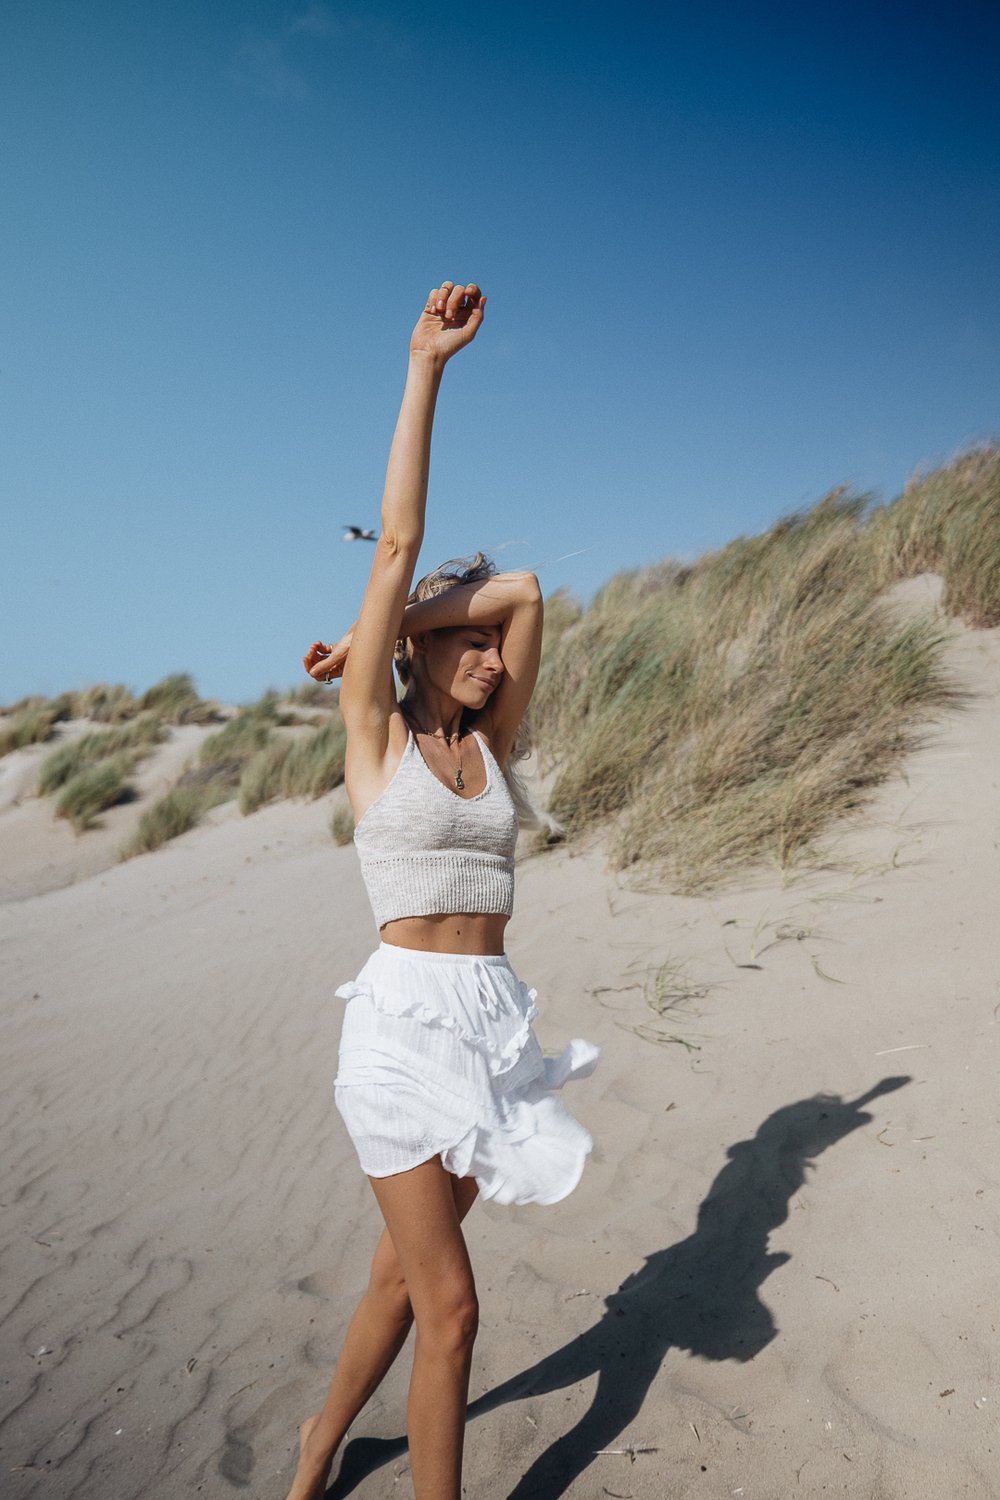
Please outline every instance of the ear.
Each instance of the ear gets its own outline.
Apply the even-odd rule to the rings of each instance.
[[[428,633],[414,634],[409,638],[412,650],[416,654],[426,654],[427,647]]]

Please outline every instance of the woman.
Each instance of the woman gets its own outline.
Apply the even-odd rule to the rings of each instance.
[[[385,1219],[367,1290],[352,1319],[324,1409],[301,1426],[301,1457],[288,1500],[318,1500],[342,1436],[392,1364],[414,1320],[417,1329],[407,1419],[415,1500],[459,1500],[469,1370],[477,1323],[477,1293],[460,1224],[479,1192],[503,1202],[555,1202],[575,1187],[591,1142],[551,1089],[593,1070],[597,1049],[575,1040],[557,1060],[543,1060],[531,1027],[535,995],[516,978],[504,953],[504,929],[511,911],[518,816],[507,767],[536,680],[543,606],[533,574],[497,575],[481,556],[470,571],[437,570],[408,595],[423,534],[432,422],[445,363],[478,334],[487,299],[477,286],[446,282],[432,291],[411,338],[408,378],[389,459],[380,534],[359,620],[336,647],[316,642],[303,660],[320,681],[343,675],[340,706],[348,733],[345,782],[356,820],[355,841],[382,941],[357,978],[336,992],[347,1000],[335,1097]],[[407,692],[398,702],[392,672],[394,656]]]

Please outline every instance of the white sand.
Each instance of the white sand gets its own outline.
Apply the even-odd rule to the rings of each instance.
[[[976,697],[947,715],[851,832],[832,840],[843,866],[787,883],[763,874],[712,900],[631,891],[605,869],[599,850],[553,853],[523,863],[509,949],[516,967],[539,991],[543,1045],[580,1033],[605,1048],[600,1071],[567,1099],[598,1142],[580,1189],[553,1209],[477,1206],[466,1222],[483,1305],[465,1469],[469,1497],[852,1496],[939,1500],[1000,1495],[997,1479],[998,1018],[997,889],[1000,837],[1000,633],[953,630],[952,667]],[[282,1500],[298,1421],[319,1402],[380,1223],[331,1098],[341,1006],[332,990],[359,967],[375,940],[352,850],[331,845],[328,802],[280,805],[243,820],[232,808],[153,856],[113,865],[118,830],[83,836],[48,826],[52,805],[22,800],[34,751],[0,761],[4,860],[2,1110],[3,1494],[107,1500],[245,1493]],[[403,1438],[406,1352],[350,1436],[337,1495],[410,1494]],[[705,993],[658,1021],[643,992],[664,964]],[[650,1024],[685,1041],[654,1044],[635,1033]],[[929,583],[918,580],[900,595],[927,602]]]

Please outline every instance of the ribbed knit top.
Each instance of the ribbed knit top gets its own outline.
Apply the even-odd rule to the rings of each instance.
[[[377,927],[399,918],[435,914],[496,913],[511,914],[513,908],[514,852],[518,829],[518,816],[503,773],[480,734],[474,731],[486,766],[485,790],[467,799],[449,790],[426,764],[410,729],[405,749],[392,779],[359,820],[353,836]]]

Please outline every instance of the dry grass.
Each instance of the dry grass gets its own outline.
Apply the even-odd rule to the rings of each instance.
[[[303,683],[289,690],[284,696],[289,703],[310,707],[316,707],[328,709],[336,705],[336,690],[327,685],[312,680]]]
[[[268,802],[281,798],[298,796],[319,797],[343,782],[346,731],[338,715],[332,722],[293,739],[277,739],[268,744],[248,761],[241,778],[239,795],[241,812],[248,814]]]
[[[944,579],[943,607],[973,627],[988,628],[1000,625],[1000,446],[975,449],[948,465],[910,483],[896,501],[874,515],[867,532],[880,579],[885,583],[927,571],[938,572]]]
[[[132,752],[133,760],[146,756],[166,737],[166,731],[158,718],[145,714],[128,723],[108,730],[85,734],[58,747],[45,758],[40,766],[36,790],[38,795],[48,795],[58,790],[85,768],[125,751]]]
[[[55,816],[69,818],[78,834],[97,823],[99,813],[119,802],[131,792],[127,779],[133,766],[134,756],[131,752],[123,751],[116,755],[85,766],[66,782],[56,805]]]
[[[543,760],[558,769],[549,806],[571,836],[600,826],[619,868],[642,862],[681,891],[700,891],[762,858],[786,868],[833,819],[858,807],[915,742],[922,719],[953,698],[941,672],[942,632],[930,617],[902,623],[878,599],[891,574],[885,520],[867,521],[868,500],[839,489],[806,513],[787,518],[761,536],[740,540],[686,568],[670,562],[612,579],[577,623],[565,626],[546,649],[532,713]],[[986,490],[972,494],[975,514],[985,503]],[[952,597],[966,596],[955,580]]]
[[[74,717],[86,718],[99,723],[118,724],[134,717],[139,711],[138,701],[129,688],[122,684],[96,684],[74,695],[76,701]]]
[[[138,702],[138,711],[152,711],[166,722],[174,724],[207,724],[219,719],[218,706],[199,697],[190,674],[177,672],[166,677],[146,691]]]
[[[119,859],[123,861],[140,854],[152,851],[196,825],[207,810],[225,799],[221,787],[208,783],[197,785],[176,785],[142,814],[135,832],[119,851]]]
[[[46,699],[29,699],[12,706],[0,723],[0,755],[5,755],[15,750],[37,743],[43,743],[50,737],[58,715]]]

